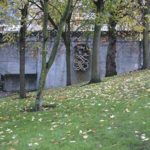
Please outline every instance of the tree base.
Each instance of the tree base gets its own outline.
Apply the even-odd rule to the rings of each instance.
[[[27,98],[26,94],[20,94],[19,98],[20,96],[20,99],[24,99]]]
[[[115,73],[108,73],[104,76],[107,77],[116,76],[117,74],[117,72],[113,72]]]
[[[71,82],[67,82],[66,85],[67,86],[71,86]]]
[[[31,112],[44,111],[56,108],[56,104],[46,104],[48,105],[43,105],[39,108],[41,109],[38,109],[34,107],[26,107],[21,110],[21,112]]]
[[[100,83],[102,81],[99,79],[91,79],[89,82],[89,84],[96,83]]]

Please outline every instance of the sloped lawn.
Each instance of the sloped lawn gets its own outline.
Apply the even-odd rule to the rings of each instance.
[[[28,98],[25,100],[18,99],[18,95],[0,99],[0,149],[3,150],[73,150],[150,150],[150,71],[142,71],[105,79],[102,83],[89,85],[80,87],[81,86],[76,86],[65,88],[46,90],[45,93],[45,104],[54,103],[58,106],[56,108],[39,112],[27,112],[22,110],[34,105],[35,93],[29,93]]]

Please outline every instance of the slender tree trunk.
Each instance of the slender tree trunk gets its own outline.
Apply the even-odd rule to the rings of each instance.
[[[46,51],[47,47],[46,49],[48,37],[47,25],[48,23],[48,0],[44,0],[44,12],[43,27],[43,38],[42,53],[42,66],[40,78],[39,83],[39,87],[37,93],[37,95],[35,103],[35,107],[36,111],[37,111],[41,110],[43,103],[43,92],[42,92],[44,88],[45,84],[46,77],[47,73],[46,67],[46,63],[47,49]]]
[[[19,53],[20,51],[20,98],[25,98],[26,96],[25,81],[25,56],[26,42],[26,38],[27,24],[28,8],[28,1],[24,6],[23,10],[22,8],[21,11],[21,26],[19,34],[19,39],[20,49]]]
[[[116,51],[117,53],[116,48],[116,42],[117,38],[116,35],[116,31],[115,26],[116,28],[116,22],[114,21],[110,18],[109,26],[108,37],[109,43],[107,52],[106,65],[106,76],[112,76],[117,74],[116,67]]]
[[[66,8],[62,17],[60,21],[60,22],[57,33],[54,43],[54,46],[53,46],[51,54],[47,63],[47,69],[49,70],[53,63],[56,55],[57,53],[58,48],[60,41],[63,30],[63,28],[66,22],[66,20],[70,12],[73,0],[68,0],[68,2]]]
[[[149,15],[150,13],[150,0],[147,0],[146,5],[145,3],[146,7],[144,10],[143,19],[144,30],[143,33],[143,69],[150,69],[150,52],[149,41],[150,43],[149,39],[149,35],[150,25],[147,15]]]
[[[100,44],[101,29],[101,25],[99,25],[95,23],[94,35],[93,42],[93,46],[92,57],[92,61],[91,74],[91,78],[90,83],[96,83],[101,81],[100,74],[100,60],[99,62],[100,58],[99,54]]]
[[[63,38],[66,49],[66,86],[72,85],[71,84],[71,57],[70,59],[71,55],[70,57],[71,53],[71,38],[70,23],[70,19],[68,23],[67,21],[67,23],[66,27],[67,25],[65,32],[62,33],[62,38]],[[57,25],[53,22],[52,17],[51,19],[49,15],[49,20],[52,24],[55,29],[58,30],[58,29]]]
[[[150,68],[150,57],[149,42],[149,34],[148,27],[149,26],[145,25],[145,28],[143,32],[143,69],[145,69]]]
[[[71,85],[71,63],[70,56],[71,58],[71,53],[70,44],[71,46],[70,40],[70,36],[69,38],[70,34],[71,33],[65,33],[65,37],[64,41],[66,49],[66,86],[67,86]]]
[[[75,6],[75,4],[73,8],[72,6],[72,8],[69,15],[68,16],[66,23],[66,28],[65,32],[62,33],[62,38],[63,38],[66,49],[66,84],[67,86],[71,85],[71,63],[70,65],[71,61],[70,62],[71,57],[70,59],[71,55],[70,57],[71,49],[70,50],[71,46],[70,48],[71,42],[71,40],[70,35],[71,37],[70,33],[71,35],[70,28],[70,22],[72,15],[73,10]],[[49,13],[48,15],[48,19],[51,24],[54,28],[54,29],[58,31],[58,26],[50,15]],[[40,1],[42,6],[43,6],[43,5],[42,1]],[[76,0],[76,4],[77,2],[79,0]],[[43,11],[43,10],[41,7],[40,9]]]
[[[47,39],[48,39],[46,35],[47,35],[47,29],[48,13],[48,7],[47,9],[48,4],[48,0],[44,0],[44,15],[43,32],[43,36],[45,37],[43,43],[43,47],[42,52],[43,50],[42,57],[42,69],[39,84],[38,93],[37,91],[37,96],[35,104],[35,107],[36,111],[40,110],[42,108],[43,102],[43,90],[45,85],[46,77],[48,73],[48,72],[52,65],[55,59],[57,52],[61,37],[63,30],[63,28],[66,22],[66,20],[69,14],[73,0],[68,0],[68,2],[66,8],[62,17],[60,21],[60,23],[58,27],[57,34],[55,38],[53,47],[51,53],[50,57],[49,58],[47,64],[46,61],[46,43]]]
[[[103,14],[104,4],[104,0],[96,0],[98,1],[93,0],[93,2],[96,6],[97,10],[96,14],[97,12],[97,15],[95,21],[94,35],[93,42],[92,58],[91,74],[90,84],[91,83],[96,83],[101,81],[100,72],[100,54],[99,56],[100,52],[99,54],[100,44],[101,30],[101,26],[100,19],[102,12]]]
[[[62,36],[64,40],[64,42],[66,49],[66,86],[72,85],[71,84],[71,65],[70,67],[71,63],[71,59],[70,61],[71,57],[71,35],[70,26],[70,22],[72,14],[73,13],[70,13],[68,19],[67,17],[66,25],[66,29],[64,33],[63,32]]]

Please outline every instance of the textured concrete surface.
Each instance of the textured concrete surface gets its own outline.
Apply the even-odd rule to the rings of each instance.
[[[10,75],[6,77],[5,78],[4,90],[9,91],[19,90],[19,55],[18,44],[17,42],[13,44],[6,44],[5,46],[1,46],[0,49],[0,74],[6,75]],[[121,40],[117,42],[117,56],[116,60],[117,66],[117,70],[118,74],[119,74],[131,71],[136,70],[140,67],[142,58],[140,46],[138,41],[121,41]],[[26,55],[26,65],[25,63],[27,80],[26,83],[26,88],[29,90],[33,90],[37,88],[40,75],[41,67],[41,42],[31,41],[30,41],[27,48]],[[55,87],[65,86],[66,82],[66,63],[65,59],[66,56],[65,47],[62,41],[59,47],[59,49],[53,65],[52,66],[48,74],[46,81],[46,88]],[[71,75],[72,83],[75,84],[84,81],[88,81],[90,78],[91,67],[86,72],[76,71],[73,68],[74,54],[74,48],[79,42],[77,42],[78,41],[74,39],[76,38],[72,39],[71,55]],[[101,74],[102,79],[105,75],[106,58],[108,42],[102,41],[101,44],[99,51],[100,63],[99,65],[101,73]],[[47,58],[49,57],[53,44],[53,39],[51,39],[48,43],[48,54]],[[87,43],[90,48],[92,48],[92,41],[90,38],[88,42],[87,41],[87,40],[83,38],[82,37],[82,41],[80,41],[80,43]],[[90,64],[91,62],[91,58],[89,58]]]

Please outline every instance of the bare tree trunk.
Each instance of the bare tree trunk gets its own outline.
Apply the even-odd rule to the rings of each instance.
[[[71,11],[66,21],[66,27],[65,31],[62,35],[63,39],[64,39],[64,43],[66,48],[66,86],[72,85],[71,84],[71,59],[70,61],[71,57],[71,35],[70,26],[70,22],[72,14],[72,13]]]
[[[44,0],[44,12],[43,27],[43,38],[42,53],[42,66],[40,78],[38,92],[37,90],[37,95],[35,103],[35,107],[36,111],[37,111],[41,110],[43,103],[43,94],[42,92],[44,88],[45,84],[46,77],[47,73],[46,66],[46,60],[47,52],[46,48],[48,37],[47,25],[48,23],[48,0]]]
[[[62,34],[62,38],[63,38],[66,49],[66,86],[72,85],[71,84],[71,59],[70,61],[71,57],[70,59],[71,55],[70,57],[71,53],[71,34],[70,27],[70,23],[71,15],[69,18],[69,22],[68,20],[66,24],[66,28],[65,30]],[[56,30],[58,30],[58,28],[56,24],[54,22],[50,16],[49,15],[49,20],[55,29]]]
[[[28,8],[29,3],[27,2],[24,6],[23,10],[22,8],[21,11],[21,26],[19,34],[19,39],[20,49],[19,53],[20,51],[20,98],[25,98],[26,96],[25,81],[25,56],[26,42],[26,38],[27,24]]]
[[[71,52],[70,45],[71,45],[70,40],[70,36],[69,38],[70,34],[69,36],[70,33],[66,33],[65,31],[64,35],[65,34],[64,42],[66,47],[66,86],[72,85],[71,84],[71,63],[70,65],[71,61],[70,59],[71,55],[70,57],[71,54]]]
[[[143,69],[150,69],[150,54],[149,39],[149,35],[150,25],[149,20],[147,16],[148,15],[150,14],[150,0],[146,0],[148,1],[144,4],[146,5],[143,14],[144,12],[143,17],[144,17],[143,20],[144,31],[143,32]]]
[[[75,5],[72,7],[67,19],[66,24],[65,32],[62,33],[62,38],[63,38],[66,49],[66,84],[67,86],[71,85],[71,66],[70,62],[71,64],[70,58],[71,60],[70,56],[71,57],[70,55],[71,51],[70,47],[71,45],[71,39],[70,35],[71,37],[70,27],[70,23],[72,15],[73,10],[78,0],[76,0]],[[58,26],[50,15],[49,13],[48,15],[48,19],[51,24],[54,28],[54,29],[58,31]],[[43,12],[43,8],[41,7],[38,8],[41,9]],[[40,2],[43,7],[43,4],[41,0]]]
[[[145,28],[143,32],[143,69],[147,69],[148,67],[150,70],[150,57],[149,42],[149,35],[148,26],[146,25],[145,24]]]
[[[94,36],[93,41],[92,59],[91,74],[90,84],[91,83],[96,83],[101,81],[100,72],[100,58],[99,53],[100,45],[101,29],[101,23],[99,22],[100,20],[100,15],[103,11],[104,7],[104,0],[96,0],[98,1],[93,0],[94,4],[96,5],[97,11],[97,16],[95,20]]]
[[[100,43],[101,27],[101,25],[95,24],[94,34],[93,43],[92,59],[92,64],[91,71],[92,69],[91,74],[91,78],[90,83],[96,83],[101,81],[100,76],[100,65],[99,67],[100,63],[99,61],[100,57],[99,55]]]
[[[66,8],[62,17],[60,21],[60,25],[59,23],[57,34],[54,42],[54,46],[53,46],[51,54],[47,63],[47,70],[49,70],[53,63],[56,55],[57,53],[58,48],[60,41],[63,30],[63,28],[66,22],[66,20],[70,12],[73,0],[68,0],[68,2]]]
[[[46,61],[46,43],[47,39],[48,39],[46,35],[47,31],[48,12],[48,7],[47,9],[48,4],[48,0],[44,0],[44,15],[43,32],[43,36],[45,37],[43,43],[42,64],[42,69],[39,84],[39,88],[37,94],[36,102],[35,103],[35,107],[36,111],[40,110],[42,108],[43,102],[43,91],[45,84],[47,74],[53,63],[55,59],[60,41],[63,30],[63,28],[65,24],[67,18],[69,14],[70,10],[73,0],[68,0],[68,2],[66,8],[62,17],[60,21],[60,23],[58,27],[57,34],[55,38],[54,43],[51,54],[49,58],[47,64]]]
[[[114,21],[110,18],[109,25],[108,37],[109,43],[107,52],[106,65],[106,76],[112,76],[117,74],[116,67],[116,51],[117,53],[116,48],[116,42],[117,38],[116,35],[116,31],[115,26],[116,28],[116,22]]]

